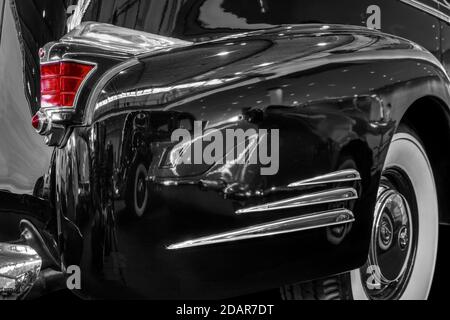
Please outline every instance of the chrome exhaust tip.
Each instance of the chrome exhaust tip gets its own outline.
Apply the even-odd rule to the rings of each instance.
[[[42,265],[42,260],[35,250],[29,246],[20,244],[4,243],[0,243],[0,300],[11,300],[23,298],[30,290],[38,278]]]

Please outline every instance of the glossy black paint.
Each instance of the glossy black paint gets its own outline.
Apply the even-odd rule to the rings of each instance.
[[[55,43],[46,55],[92,62],[98,66],[96,72],[87,82],[80,96],[75,114],[67,123],[67,134],[56,149],[46,147],[37,134],[33,134],[29,122],[35,108],[25,97],[39,98],[37,92],[22,90],[27,82],[10,82],[14,89],[2,87],[0,94],[15,93],[8,101],[8,110],[31,105],[12,128],[5,129],[8,139],[0,141],[2,157],[20,155],[30,165],[26,171],[19,161],[5,161],[15,175],[1,173],[0,182],[10,192],[0,192],[8,205],[1,205],[1,240],[12,240],[19,217],[30,218],[56,247],[55,253],[65,266],[80,264],[83,278],[81,296],[100,298],[225,298],[348,271],[362,265],[366,260],[375,199],[381,172],[392,136],[410,106],[426,96],[446,106],[450,100],[449,80],[440,64],[441,52],[440,30],[446,27],[436,19],[398,1],[376,1],[387,13],[383,31],[415,40],[433,54],[406,40],[361,27],[324,24],[332,22],[359,24],[360,14],[344,19],[339,17],[317,24],[271,26],[253,32],[240,28],[200,28],[194,14],[203,1],[189,1],[181,7],[174,1],[171,6],[158,8],[162,23],[140,29],[196,41],[190,45],[145,54],[138,57],[81,44]],[[361,183],[334,185],[356,187],[361,199],[338,204],[355,212],[356,221],[342,238],[336,238],[326,229],[212,246],[172,251],[165,249],[173,243],[270,221],[334,208],[329,205],[279,212],[236,215],[235,210],[310,192],[325,190],[327,186],[287,189],[287,184],[347,168],[357,169],[362,175]],[[229,128],[280,129],[280,170],[275,176],[261,176],[258,165],[179,166],[168,168],[162,164],[167,151],[174,144],[170,140],[171,131],[200,119],[206,127],[223,131]],[[149,208],[143,217],[137,218],[126,203],[138,164],[148,167],[150,196]],[[7,62],[15,54],[17,61],[6,66],[25,79],[33,79],[33,67],[26,67],[29,73],[19,71],[24,64],[14,51],[8,49]],[[126,61],[134,61],[130,66],[118,72],[92,96],[103,74]],[[18,172],[25,174],[27,190],[16,189]],[[102,21],[128,26],[116,16],[110,21],[103,16]],[[34,141],[25,151],[20,149],[24,141]],[[19,132],[26,136],[18,142],[12,139]],[[167,24],[168,14],[179,17]],[[366,9],[363,1],[354,12]],[[242,34],[222,38],[238,31]],[[89,11],[85,17],[96,17]],[[41,214],[36,205],[45,209]],[[6,40],[2,34],[2,49]],[[7,25],[13,29],[12,19]]]
[[[437,60],[427,52],[406,41],[361,28],[332,26],[324,32],[321,25],[288,26],[139,57],[138,63],[117,75],[104,87],[91,116],[92,125],[74,130],[66,146],[57,152],[57,176],[62,181],[76,181],[81,176],[90,178],[89,205],[73,206],[64,203],[82,203],[83,199],[72,192],[72,185],[60,191],[61,201],[57,206],[60,214],[77,225],[84,243],[81,259],[67,262],[81,264],[85,277],[85,293],[114,296],[124,292],[129,297],[174,298],[221,298],[346,271],[359,266],[366,257],[375,198],[380,174],[391,137],[408,106],[425,94],[447,101],[449,96],[447,79]],[[152,203],[144,217],[138,220],[125,209],[123,188],[127,185],[120,177],[132,175],[123,159],[131,155],[126,140],[138,135],[141,127],[135,123],[133,133],[128,135],[130,117],[159,117],[166,112],[168,120],[175,114],[189,114],[190,118],[205,121],[207,127],[222,131],[228,128],[280,128],[280,172],[274,176],[259,176],[259,167],[246,166],[180,167],[166,169],[161,166],[165,148],[171,145],[170,137],[134,145],[134,153],[151,154],[152,199],[159,198],[162,204]],[[303,210],[236,216],[235,210],[304,193],[311,190],[288,190],[281,188],[293,182],[342,169],[355,168],[361,172],[364,183],[355,186],[360,190],[361,200],[343,205],[354,210],[357,220],[342,241],[332,241],[325,230],[177,251],[166,251],[166,246],[177,242],[305,213],[330,209],[327,205]],[[161,93],[167,85],[174,89],[169,94]],[[276,90],[281,90],[283,99],[277,98]],[[141,95],[121,95],[141,91]],[[72,159],[79,159],[74,164],[66,165]],[[279,187],[279,192],[264,192]]]
[[[361,26],[367,26],[371,12],[368,8],[375,5],[381,9],[381,27],[384,32],[397,35],[411,40],[420,44],[434,54],[439,54],[439,22],[437,18],[426,14],[398,0],[343,0],[339,1],[319,0],[313,2],[306,0],[286,0],[282,1],[270,0],[247,0],[245,4],[232,0],[169,0],[162,2],[157,0],[137,1],[110,1],[92,0],[81,21],[96,21],[181,39],[199,42],[234,33],[246,32],[250,30],[268,29],[285,24],[305,24],[309,23],[332,24],[341,24]],[[430,0],[419,0],[433,8],[438,8],[436,1]]]

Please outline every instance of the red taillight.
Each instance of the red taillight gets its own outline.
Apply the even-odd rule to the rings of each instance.
[[[39,111],[33,116],[32,121],[32,125],[33,127],[38,133],[43,134],[48,128],[49,123],[48,119],[44,113],[40,111]]]
[[[33,116],[32,121],[32,125],[34,129],[38,130],[40,125],[40,118],[39,114],[37,114]]]
[[[61,61],[59,62],[54,62],[41,65],[41,108],[58,107],[74,107],[75,98],[80,87],[85,78],[94,67],[93,65],[85,64],[78,62]]]

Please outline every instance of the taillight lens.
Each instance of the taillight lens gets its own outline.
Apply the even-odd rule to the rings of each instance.
[[[94,67],[93,65],[77,62],[62,61],[58,62],[47,63],[41,66],[41,108],[60,107],[69,108],[74,107],[75,98],[84,80]]]
[[[40,125],[40,118],[39,114],[37,114],[33,116],[32,121],[32,125],[34,129],[38,130]]]

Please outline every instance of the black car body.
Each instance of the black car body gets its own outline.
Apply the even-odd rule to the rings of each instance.
[[[448,76],[450,20],[445,1],[399,1],[389,0],[359,1],[237,1],[225,0],[157,1],[31,1],[34,10],[25,9],[23,0],[0,1],[3,7],[0,52],[0,123],[0,242],[7,243],[21,238],[21,232],[32,235],[21,241],[34,248],[42,260],[41,278],[50,273],[60,284],[69,266],[80,266],[82,288],[74,292],[83,297],[104,298],[211,299],[231,297],[343,273],[361,267],[367,258],[378,188],[385,159],[393,136],[402,120],[414,126],[424,143],[435,173],[441,222],[448,222],[449,151],[432,142],[440,138],[445,146],[450,140],[450,85]],[[187,165],[169,160],[174,143],[169,136],[179,127],[193,131],[195,121],[203,122],[203,128],[224,132],[229,129],[279,130],[279,169],[276,175],[260,175],[263,165],[234,163]],[[41,106],[39,67],[62,63],[89,66],[71,107]],[[370,6],[381,8],[381,30],[367,28],[373,21]],[[68,27],[66,9],[75,4],[79,6],[69,13]],[[29,124],[34,115],[35,125],[41,136]]]

